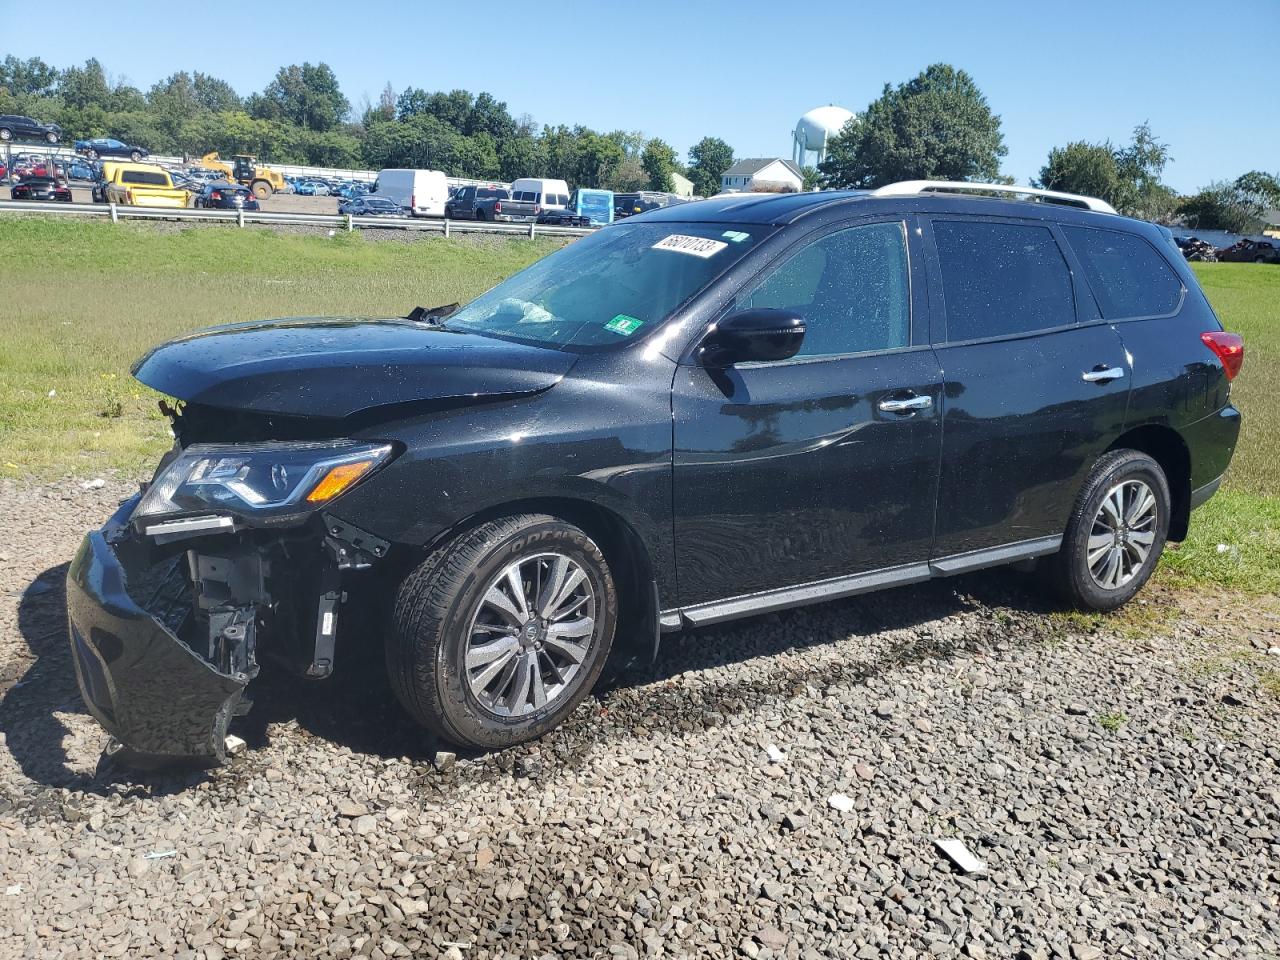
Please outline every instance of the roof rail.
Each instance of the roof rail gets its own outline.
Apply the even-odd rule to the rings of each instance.
[[[880,197],[897,196],[913,196],[928,192],[967,192],[1004,193],[1041,199],[1045,201],[1074,206],[1101,213],[1118,214],[1113,206],[1097,198],[1021,185],[997,184],[955,181],[921,180],[909,180],[882,186],[871,191],[871,195]]]

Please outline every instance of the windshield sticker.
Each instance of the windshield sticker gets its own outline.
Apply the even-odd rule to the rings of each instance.
[[[669,250],[688,254],[706,259],[713,256],[728,246],[725,242],[708,238],[683,235],[670,235],[652,245],[653,249]]]
[[[619,314],[605,325],[605,329],[623,336],[629,336],[643,325],[643,321],[637,318],[623,314]]]
[[[739,243],[749,239],[750,234],[745,232],[728,230],[721,235],[735,243]]]

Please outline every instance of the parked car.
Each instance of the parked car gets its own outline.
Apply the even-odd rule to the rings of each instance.
[[[18,140],[38,140],[53,144],[59,141],[62,131],[59,125],[55,123],[46,124],[25,115],[0,115],[0,142],[8,142]]]
[[[66,576],[72,657],[87,707],[127,748],[151,755],[221,757],[229,720],[267,654],[309,677],[330,676],[342,656],[367,653],[379,603],[391,622],[384,652],[394,691],[410,715],[452,742],[488,750],[535,738],[557,725],[593,687],[613,647],[654,655],[661,633],[1009,563],[1037,564],[1070,604],[1089,610],[1115,610],[1146,583],[1167,541],[1186,537],[1191,512],[1215,493],[1232,456],[1241,422],[1230,391],[1245,356],[1241,338],[1223,331],[1189,268],[1154,225],[1122,217],[1100,200],[1009,186],[949,184],[939,193],[912,181],[868,192],[742,196],[650,211],[563,247],[470,302],[382,320],[296,318],[216,328],[154,348],[133,369],[140,382],[183,403],[169,410],[176,442],[150,484],[85,539]],[[346,626],[344,597],[364,610]]]
[[[96,138],[88,140],[75,141],[74,148],[76,152],[85,156],[91,160],[114,157],[119,158],[126,158],[136,163],[150,155],[149,151],[143,147],[129,144],[113,138]]]
[[[331,196],[331,191],[329,185],[321,181],[315,180],[306,180],[300,182],[296,188],[297,195],[312,196]]]
[[[1216,254],[1218,261],[1227,262],[1280,263],[1280,251],[1275,243],[1244,238],[1225,248],[1217,250]]]
[[[226,182],[216,182],[203,185],[195,197],[194,204],[195,208],[216,209],[224,209],[257,211],[261,209],[259,200],[250,188]]]
[[[66,184],[52,177],[42,176],[24,176],[11,187],[11,199],[18,200],[72,202],[72,192]]]
[[[534,204],[536,214],[549,209],[559,209],[568,206],[570,192],[565,180],[558,179],[536,178],[518,178],[511,185],[512,200]]]
[[[364,196],[349,200],[339,205],[339,214],[358,216],[400,217],[408,216],[407,211],[388,198],[373,196]]]
[[[533,202],[513,200],[511,192],[503,188],[468,185],[458,189],[445,205],[444,214],[446,218],[483,221],[526,222],[533,220],[537,215],[537,207]]]
[[[79,160],[72,160],[69,164],[67,170],[70,179],[84,181],[90,181],[95,178],[96,172],[93,164]]]
[[[149,207],[186,208],[190,200],[190,192],[174,185],[168,170],[153,164],[140,164],[108,161],[103,164],[103,185],[102,194],[106,202]]]

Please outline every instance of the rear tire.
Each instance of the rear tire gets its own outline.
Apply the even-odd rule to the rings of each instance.
[[[141,159],[141,154],[137,151],[133,151],[130,155],[131,162],[138,163]]]
[[[7,128],[0,128],[0,141],[7,142],[12,140],[12,132]]]
[[[56,144],[58,141],[58,135],[51,132],[46,134],[45,139],[50,144]]]
[[[271,185],[265,181],[253,181],[252,187],[252,191],[259,200],[263,200],[271,196],[273,192]]]
[[[1167,538],[1171,513],[1171,496],[1165,472],[1151,457],[1134,450],[1125,449],[1108,453],[1098,461],[1084,484],[1071,515],[1059,554],[1048,559],[1047,570],[1050,581],[1065,601],[1080,609],[1104,612],[1114,610],[1130,600],[1144,586],[1157,565]]]
[[[524,514],[484,523],[437,549],[402,582],[395,605],[393,634],[386,645],[387,669],[398,698],[416,720],[450,742],[471,748],[500,749],[539,737],[558,725],[592,689],[608,658],[617,622],[617,592],[604,553],[581,529],[549,515]],[[572,589],[559,601],[561,584]]]

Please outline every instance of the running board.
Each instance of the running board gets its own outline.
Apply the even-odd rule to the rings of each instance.
[[[662,612],[659,622],[662,632],[673,632],[683,628],[709,625],[744,617],[848,597],[887,588],[914,584],[938,577],[945,577],[1053,554],[1061,548],[1062,536],[1052,536],[953,555],[926,562],[916,563],[758,593]]]

